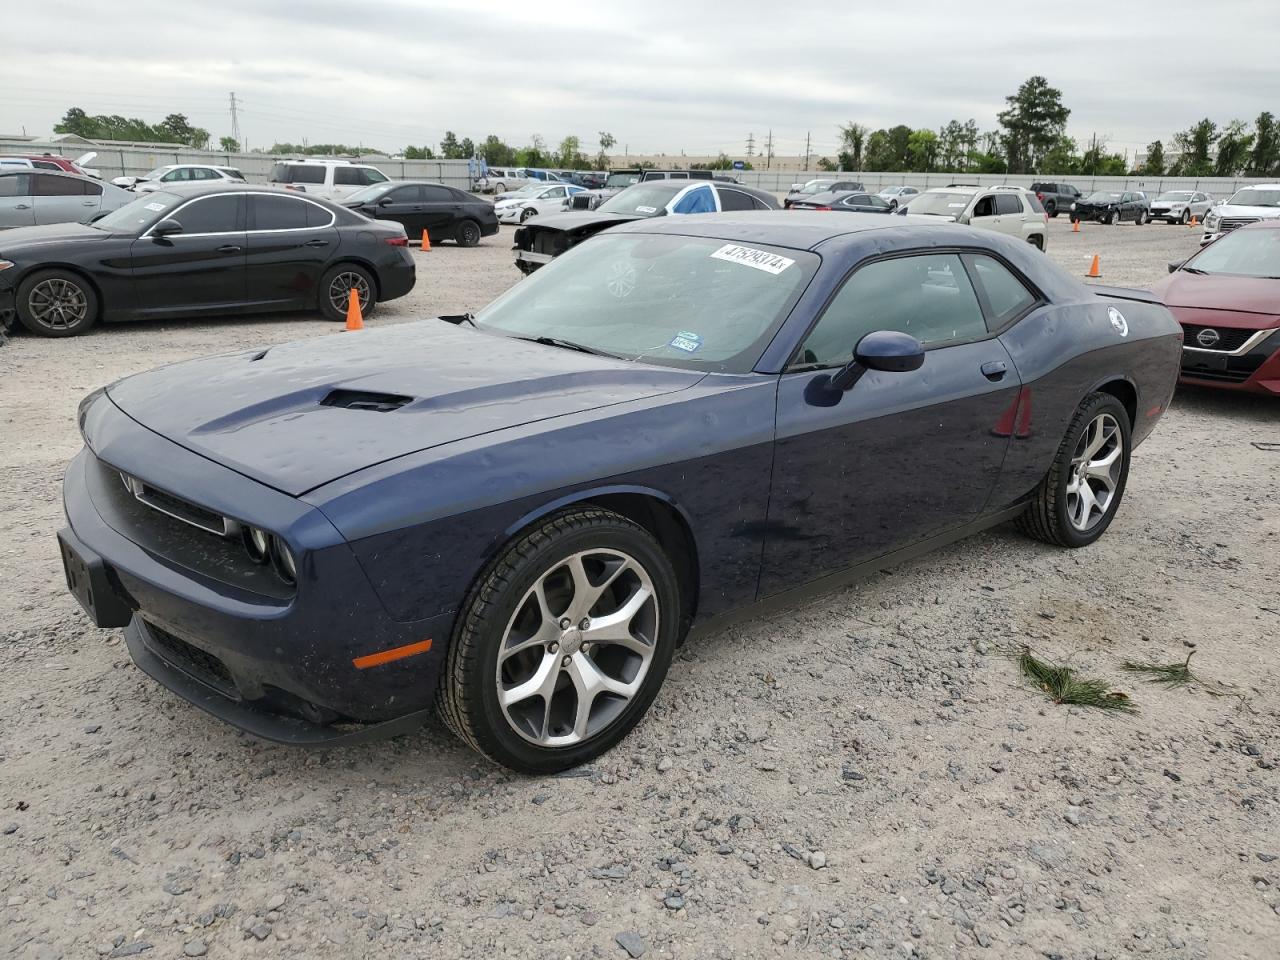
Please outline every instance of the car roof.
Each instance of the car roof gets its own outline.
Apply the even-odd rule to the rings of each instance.
[[[1253,184],[1238,188],[1241,190],[1280,190],[1280,183],[1263,183],[1259,184]]]
[[[248,182],[218,180],[194,183],[165,184],[159,192],[169,193],[186,198],[206,193],[237,192],[263,193],[290,196],[301,199],[315,200],[324,199],[312,194],[305,194],[272,185],[246,183]]]
[[[95,182],[101,182],[94,178],[71,171],[59,169],[20,167],[0,168],[0,176],[8,176],[22,174],[28,175],[35,174],[63,177],[78,180],[83,180]]]
[[[702,214],[693,216],[644,218],[611,227],[610,232],[638,232],[692,236],[738,242],[753,242],[807,251],[835,238],[879,230],[912,226],[939,227],[935,218],[909,215],[892,216],[854,213],[834,217],[822,212],[796,211],[782,215],[773,210]],[[985,238],[991,231],[972,230],[953,224],[946,224],[944,228],[953,236],[958,231]]]

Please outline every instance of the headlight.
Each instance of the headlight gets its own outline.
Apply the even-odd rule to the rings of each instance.
[[[1204,222],[1206,226],[1214,226],[1217,224],[1219,217],[1218,213],[1211,211],[1205,216]]]
[[[0,259],[0,271],[6,270],[16,265],[12,262],[7,260]]]

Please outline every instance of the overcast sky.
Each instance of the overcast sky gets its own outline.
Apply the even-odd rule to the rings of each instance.
[[[241,131],[251,148],[281,142],[347,142],[394,151],[412,143],[436,146],[446,128],[479,141],[492,132],[518,147],[539,133],[550,146],[575,133],[589,152],[604,129],[635,153],[742,154],[749,132],[760,146],[771,127],[777,154],[803,155],[806,133],[812,133],[815,154],[834,154],[840,122],[936,128],[951,119],[975,118],[983,130],[994,128],[1004,98],[1031,74],[1044,74],[1072,111],[1067,131],[1083,143],[1095,132],[1129,154],[1207,115],[1220,123],[1280,108],[1280,0],[1056,2],[909,3],[649,0],[630,4],[485,0],[224,0],[204,5],[134,0],[108,7],[22,2],[7,10],[0,70],[0,132],[48,133],[68,106],[157,120],[179,111],[217,137],[231,133],[228,93],[242,100]]]

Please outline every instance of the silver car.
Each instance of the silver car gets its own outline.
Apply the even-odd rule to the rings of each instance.
[[[132,193],[89,177],[65,172],[14,168],[0,170],[0,228],[9,228],[69,222],[87,222],[101,213],[109,213],[136,198]]]
[[[1149,211],[1149,220],[1162,220],[1168,223],[1188,224],[1194,216],[1198,222],[1203,222],[1207,213],[1214,204],[1214,200],[1209,194],[1199,191],[1165,191],[1151,201]]]

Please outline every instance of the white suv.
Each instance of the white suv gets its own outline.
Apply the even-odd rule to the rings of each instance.
[[[340,199],[368,186],[388,182],[389,178],[375,167],[343,160],[317,159],[305,159],[278,162],[274,166],[268,180],[270,184],[331,199]]]
[[[1047,214],[1035,194],[1024,188],[1011,185],[985,187],[966,185],[953,185],[946,187],[928,189],[898,206],[897,214],[925,215],[978,228],[993,230],[1023,239],[1044,251],[1047,238]]]
[[[133,190],[138,193],[154,192],[173,185],[192,183],[207,183],[217,181],[245,182],[245,177],[241,171],[233,167],[197,164],[172,164],[158,167],[139,177],[125,176],[113,178],[112,185]]]
[[[1222,234],[1262,219],[1280,218],[1280,183],[1250,185],[1237,191],[1225,202],[1211,208],[1203,219],[1204,230],[1200,243],[1207,244]]]

